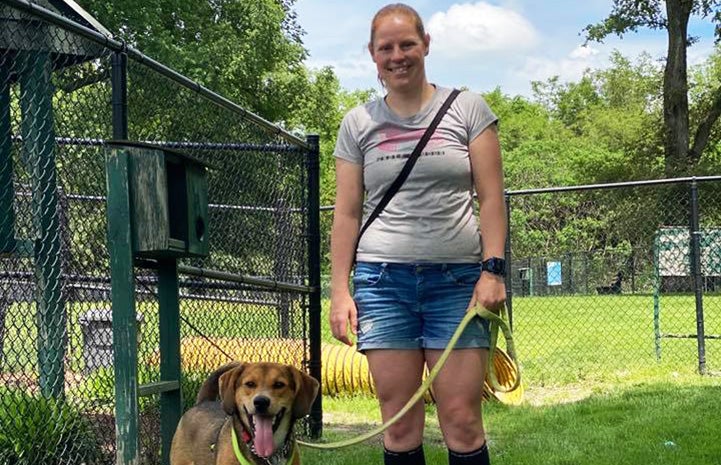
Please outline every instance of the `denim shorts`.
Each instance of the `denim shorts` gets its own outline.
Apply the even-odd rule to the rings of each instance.
[[[354,298],[358,311],[358,350],[362,352],[371,349],[445,349],[452,336],[465,315],[476,284],[480,276],[480,264],[442,264],[378,263],[358,262],[353,276]],[[466,328],[457,342],[456,348],[489,348],[489,330],[487,322],[475,317]]]

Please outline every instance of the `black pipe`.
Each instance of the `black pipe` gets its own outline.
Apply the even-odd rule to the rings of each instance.
[[[111,74],[112,96],[112,121],[113,135],[114,139],[123,140],[128,138],[128,112],[127,89],[127,55],[121,51],[116,51],[112,56],[112,70]]]
[[[690,210],[691,267],[691,271],[694,281],[696,316],[697,329],[696,333],[698,350],[698,367],[699,373],[703,375],[706,371],[704,314],[703,303],[703,288],[701,264],[701,253],[700,244],[701,234],[699,222],[698,186],[696,181],[692,180],[690,184],[690,197],[691,201]]]
[[[322,383],[321,356],[321,249],[320,208],[320,167],[319,136],[310,134],[307,138],[307,143],[311,148],[307,157],[308,213],[308,284],[312,290],[308,296],[309,304],[309,374],[317,380]],[[318,395],[312,407],[310,417],[310,437],[315,438],[320,438],[322,434],[322,396]]]
[[[505,197],[506,217],[507,224],[506,231],[505,254],[506,266],[506,275],[505,279],[506,291],[506,304],[509,327],[512,331],[513,327],[513,308],[512,304],[513,286],[512,257],[511,234],[510,220],[511,210],[511,200],[506,191]]]

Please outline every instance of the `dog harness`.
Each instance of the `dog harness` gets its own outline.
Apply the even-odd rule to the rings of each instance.
[[[246,459],[240,450],[238,439],[235,428],[231,428],[232,441],[232,445],[235,457],[241,465],[254,465]],[[285,464],[292,464],[296,457],[300,458],[299,457],[299,452],[297,443],[294,444],[292,452]],[[270,463],[271,462],[265,459],[266,463]],[[247,433],[244,430],[244,437]],[[276,465],[284,465],[280,463]]]

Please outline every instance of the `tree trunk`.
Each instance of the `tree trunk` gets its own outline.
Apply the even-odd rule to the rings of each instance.
[[[718,119],[721,115],[721,86],[715,90],[711,106],[708,110],[705,116],[697,128],[689,154],[689,161],[692,165],[696,165],[699,161],[703,151],[707,146],[711,134],[711,130]]]
[[[668,52],[664,75],[664,94],[663,98],[665,131],[664,138],[665,160],[665,171],[667,178],[685,174],[689,171],[688,161],[689,143],[688,93],[687,70],[687,29],[691,8],[693,2],[688,0],[666,0],[668,27]]]

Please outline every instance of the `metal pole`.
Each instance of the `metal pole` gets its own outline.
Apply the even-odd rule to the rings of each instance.
[[[10,101],[10,59],[6,57],[5,59],[0,59],[0,254],[12,252],[15,247],[14,227],[15,223],[13,205],[14,197],[12,156],[11,149],[11,124]],[[9,302],[5,297],[0,297],[0,367],[3,363],[5,323]]]
[[[660,297],[661,287],[660,264],[661,250],[660,252],[661,242],[661,230],[657,230],[654,240],[654,283],[653,306],[654,345],[657,362],[661,360],[662,351],[661,343],[660,314]]]
[[[289,281],[291,276],[290,269],[292,260],[288,253],[284,242],[288,237],[288,233],[290,229],[288,210],[285,200],[281,198],[275,202],[275,210],[273,217],[275,234],[274,261],[274,278],[282,282]],[[277,297],[278,301],[276,308],[278,319],[278,333],[279,337],[284,338],[290,337],[291,321],[291,301],[287,293],[279,293]]]
[[[310,134],[307,138],[307,144],[312,148],[308,153],[307,164],[308,178],[308,281],[311,291],[308,297],[309,305],[309,346],[310,350],[308,368],[311,376],[321,382],[321,252],[320,229],[320,167],[319,136]],[[322,434],[322,396],[318,395],[312,407],[310,417],[310,436],[318,439]]]
[[[64,364],[66,340],[66,318],[60,279],[62,272],[59,257],[61,250],[57,190],[57,175],[55,162],[53,97],[52,66],[49,52],[19,52],[16,59],[16,68],[20,82],[20,102],[22,114],[21,130],[24,140],[24,164],[32,179],[32,210],[35,246],[34,257],[35,266],[38,336],[38,362],[40,370],[40,389],[44,396],[51,397],[62,397],[64,389]]]
[[[0,253],[8,253],[13,251],[15,247],[14,224],[15,223],[13,206],[14,196],[13,179],[12,146],[11,141],[10,84],[9,80],[11,64],[10,58],[0,59]]]
[[[124,140],[128,138],[127,77],[127,55],[123,52],[115,52],[112,56],[112,69],[111,73],[112,85],[112,115],[113,137],[116,140]]]
[[[691,270],[694,281],[697,331],[696,331],[698,351],[698,369],[700,374],[706,374],[704,317],[701,260],[701,251],[700,244],[701,234],[699,222],[698,187],[697,183],[694,179],[690,185],[691,208],[690,215],[691,260],[692,271]]]
[[[511,205],[511,199],[506,190],[505,199],[507,227],[506,231],[505,254],[505,258],[507,265],[507,272],[505,280],[506,282],[506,304],[509,323],[509,327],[513,330],[513,313],[512,298],[513,292],[512,288],[513,284],[512,271],[512,258],[511,235],[510,221]]]

